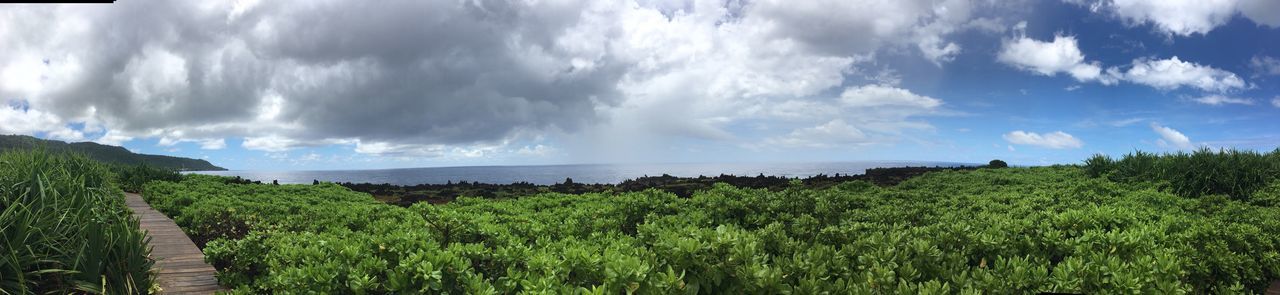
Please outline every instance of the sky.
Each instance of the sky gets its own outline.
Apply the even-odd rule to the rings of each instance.
[[[120,0],[113,4],[0,5],[0,134],[24,134],[42,138],[121,145],[135,152],[201,158],[226,168],[252,170],[314,170],[486,165],[706,162],[787,162],[904,160],[982,163],[998,158],[1016,165],[1074,164],[1096,153],[1120,155],[1133,151],[1172,152],[1208,147],[1271,151],[1280,141],[1280,1],[1262,0],[724,0],[702,1],[659,0],[387,1],[166,1]]]

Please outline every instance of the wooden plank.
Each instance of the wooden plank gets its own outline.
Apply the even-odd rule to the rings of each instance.
[[[126,193],[126,203],[135,216],[139,217],[140,226],[152,239],[149,245],[153,247],[151,257],[157,261],[153,267],[157,272],[157,283],[161,286],[161,294],[214,294],[219,291],[228,291],[217,284],[216,270],[204,261],[204,255],[200,250],[172,219],[153,209],[138,194]]]

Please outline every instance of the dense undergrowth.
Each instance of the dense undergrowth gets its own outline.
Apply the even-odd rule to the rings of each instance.
[[[168,181],[173,182],[180,181],[183,177],[177,170],[142,164],[140,165],[121,165],[118,164],[109,166],[115,174],[120,188],[126,192],[139,193],[142,189],[144,184],[150,181]]]
[[[1214,150],[1203,148],[1190,153],[1180,152],[1168,154],[1158,154],[1136,151],[1117,159],[1104,155],[1096,155],[1085,161],[1084,167],[1089,175],[1095,177],[1104,177],[1117,182],[1153,182],[1174,193],[1186,197],[1198,197],[1210,195],[1224,195],[1237,200],[1252,201],[1254,193],[1273,183],[1276,178],[1280,177],[1280,148],[1266,153],[1244,150]],[[1262,203],[1274,202],[1274,200],[1257,200]]]
[[[155,182],[147,184],[145,197],[204,245],[207,258],[220,270],[219,279],[239,293],[346,293],[711,294],[900,294],[1077,292],[1082,293],[1257,293],[1280,274],[1280,209],[1220,196],[1186,198],[1170,193],[1168,182],[1117,182],[1089,175],[1090,168],[1062,166],[929,173],[889,188],[855,180],[826,189],[791,188],[775,191],[718,185],[687,198],[655,190],[613,194],[544,194],[512,199],[460,198],[446,205],[416,204],[408,208],[387,205],[333,184],[285,185],[230,184],[213,176],[189,176],[181,183]],[[1254,192],[1252,199],[1275,198],[1280,189],[1274,185]]]
[[[79,155],[41,151],[13,151],[0,153],[0,294],[137,294],[150,292],[152,285],[151,260],[144,236],[139,230],[137,219],[131,216],[113,174],[107,166]]]

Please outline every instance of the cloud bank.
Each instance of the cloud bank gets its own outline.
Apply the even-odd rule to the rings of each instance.
[[[1063,0],[1067,2],[1085,6],[1094,12],[1107,14],[1122,20],[1132,25],[1150,24],[1158,31],[1169,35],[1187,36],[1195,34],[1206,34],[1216,28],[1225,24],[1234,16],[1239,14],[1260,25],[1280,28],[1280,2],[1269,0]]]
[[[0,109],[6,122],[0,131],[114,143],[143,138],[158,138],[164,146],[190,141],[206,149],[226,148],[226,138],[241,138],[243,148],[277,153],[304,146],[342,144],[366,154],[433,156],[459,149],[474,151],[518,141],[538,141],[548,135],[634,133],[636,137],[745,140],[725,127],[746,120],[788,120],[760,110],[773,105],[836,107],[861,116],[854,118],[838,113],[803,118],[802,123],[843,125],[884,135],[906,128],[928,128],[928,122],[902,119],[929,113],[942,101],[876,85],[862,89],[845,78],[883,52],[908,53],[942,67],[964,49],[950,37],[964,30],[1004,27],[992,17],[996,5],[962,0],[862,1],[514,1],[389,1],[374,5],[347,5],[342,1],[126,1],[107,6],[17,6],[0,10],[0,52],[0,99],[19,102],[28,107]],[[894,110],[883,116],[868,109]],[[81,123],[87,132],[66,128]],[[834,98],[844,87],[854,90]]]
[[[1064,73],[1083,83],[1095,81],[1105,85],[1113,85],[1123,81],[1148,86],[1160,90],[1174,90],[1182,88],[1192,88],[1207,92],[1225,93],[1247,88],[1248,84],[1236,74],[1225,70],[1182,60],[1176,55],[1165,59],[1140,58],[1133,60],[1131,64],[1124,67],[1114,66],[1104,70],[1098,61],[1087,61],[1074,37],[1058,35],[1051,41],[1040,41],[1024,36],[1019,36],[1010,40],[1006,40],[997,56],[998,61],[1022,70],[1048,76]]]
[[[1002,135],[1004,139],[1011,144],[1035,146],[1052,149],[1077,149],[1083,147],[1084,143],[1070,134],[1060,131],[1042,134],[1017,130]]]

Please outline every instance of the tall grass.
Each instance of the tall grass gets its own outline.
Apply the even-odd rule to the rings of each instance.
[[[56,154],[45,151],[14,151],[0,154],[0,294],[60,294],[77,293],[100,294],[148,294],[153,284],[152,264],[147,239],[139,230],[138,221],[128,211],[113,174],[107,166],[78,155]]]
[[[1159,183],[1176,194],[1188,197],[1197,197],[1209,195],[1225,195],[1238,200],[1248,200],[1255,193],[1280,176],[1280,149],[1265,153],[1246,150],[1225,149],[1216,151],[1207,148],[1203,148],[1190,153],[1181,152],[1164,154],[1157,154],[1138,151],[1126,155],[1118,160],[1105,155],[1096,155],[1086,160],[1084,167],[1086,172],[1092,177],[1105,177],[1114,181],[1127,182],[1149,181]]]
[[[140,164],[141,165],[112,165],[111,170],[116,174],[120,188],[127,192],[140,193],[144,184],[150,181],[156,180],[176,182],[182,180],[182,175],[175,170],[171,169]]]

